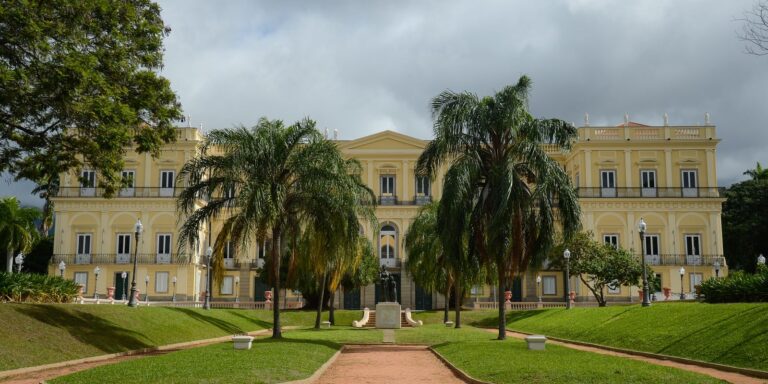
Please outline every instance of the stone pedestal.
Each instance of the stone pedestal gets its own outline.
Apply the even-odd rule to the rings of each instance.
[[[399,303],[393,302],[381,302],[376,305],[376,310],[375,314],[376,320],[376,328],[383,329],[397,329],[401,328],[401,307]]]

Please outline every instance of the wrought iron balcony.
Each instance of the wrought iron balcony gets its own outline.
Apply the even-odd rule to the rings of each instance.
[[[112,198],[164,198],[168,197],[173,198],[177,197],[183,189],[179,188],[143,187],[135,187],[131,188],[124,188],[117,191]],[[62,198],[104,198],[105,188],[95,187],[91,188],[87,187],[60,187],[55,197]]]
[[[721,193],[722,188],[715,187],[707,188],[692,188],[670,187],[648,188],[634,187],[626,188],[579,187],[577,191],[579,198],[718,198],[722,196]]]
[[[645,255],[645,262],[649,265],[662,265],[667,266],[671,265],[678,266],[676,265],[685,266],[706,266],[710,267],[714,266],[716,260],[720,263],[721,268],[726,268],[725,258],[721,255],[696,255],[674,254],[661,254],[659,255]]]
[[[413,200],[401,200],[395,195],[391,195],[387,196],[379,196],[378,201],[378,205],[396,205],[401,206],[424,205],[429,203],[432,201],[432,197],[428,195],[418,195],[413,197]]]
[[[62,260],[68,265],[120,264],[127,265],[133,262],[134,254],[100,254],[92,253],[90,254],[55,254],[51,259],[51,264],[58,265]],[[150,253],[152,254],[139,253],[137,260],[137,264],[188,264],[190,261],[189,255],[184,253],[180,254],[175,253],[169,254],[162,254]]]

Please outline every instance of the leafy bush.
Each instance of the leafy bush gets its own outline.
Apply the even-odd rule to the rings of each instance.
[[[72,301],[77,295],[79,288],[78,284],[71,280],[67,280],[57,276],[22,273],[10,274],[4,272],[0,272],[0,302],[54,303],[63,303]]]
[[[728,277],[722,278],[711,278],[705,281],[701,285],[701,292],[703,293],[705,301],[712,303],[743,302],[768,302],[768,269],[764,266],[759,268],[756,274],[750,274],[739,271],[731,273]]]

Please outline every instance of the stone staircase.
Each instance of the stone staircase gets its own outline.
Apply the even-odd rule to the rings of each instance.
[[[376,312],[374,311],[370,311],[369,313],[369,317],[368,321],[364,326],[364,328],[375,328],[376,326]],[[405,312],[401,310],[401,328],[412,327],[407,321],[405,316]]]

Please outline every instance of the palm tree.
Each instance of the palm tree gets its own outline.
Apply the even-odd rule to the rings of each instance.
[[[444,323],[448,321],[448,301],[455,279],[447,264],[447,258],[443,250],[443,245],[439,236],[437,226],[437,219],[438,205],[435,201],[422,207],[410,226],[405,238],[405,246],[408,257],[405,266],[414,282],[426,290],[444,293],[446,300],[446,305],[444,311]]]
[[[458,93],[445,91],[433,99],[434,139],[427,146],[418,161],[417,171],[433,177],[445,162],[451,164],[445,178],[441,206],[451,204],[468,207],[470,232],[469,253],[495,269],[498,275],[499,292],[503,292],[511,279],[524,273],[529,266],[538,266],[554,243],[556,216],[560,222],[566,237],[578,230],[580,211],[576,195],[565,172],[560,165],[546,154],[541,144],[555,144],[567,150],[578,133],[572,125],[557,119],[536,119],[528,111],[528,98],[531,82],[527,76],[521,76],[516,85],[508,86],[493,96],[480,98],[470,92]],[[498,295],[499,316],[498,339],[505,339],[505,312],[503,295]],[[454,208],[449,212],[459,212]]]
[[[262,118],[255,127],[211,131],[203,144],[203,153],[183,166],[179,178],[189,184],[179,196],[177,206],[187,216],[180,230],[179,248],[197,241],[201,227],[212,219],[224,214],[223,227],[216,237],[214,255],[217,275],[221,274],[222,257],[225,244],[229,241],[236,249],[245,247],[254,241],[263,242],[267,237],[271,238],[269,261],[275,293],[280,291],[280,270],[285,238],[296,239],[298,231],[307,226],[330,235],[325,239],[338,242],[340,249],[357,237],[359,225],[358,218],[373,217],[374,195],[361,181],[359,164],[352,160],[345,160],[334,143],[324,139],[316,129],[313,121],[306,119],[286,127],[281,121]],[[273,306],[273,338],[281,338],[279,298],[277,293]],[[301,257],[293,246],[288,252],[292,258]],[[209,196],[209,202],[200,205],[200,196]],[[208,153],[214,146],[218,153]],[[333,228],[322,227],[334,222]]]
[[[755,169],[745,171],[744,174],[749,176],[754,180],[768,180],[768,168],[763,168],[760,163],[761,162],[757,162],[756,167]]]
[[[26,253],[31,248],[38,236],[38,232],[35,230],[34,221],[40,217],[40,213],[39,209],[32,207],[21,207],[19,201],[14,197],[5,197],[0,200],[0,246],[4,246],[6,251],[7,272],[12,273],[13,267],[13,254],[16,249]]]

